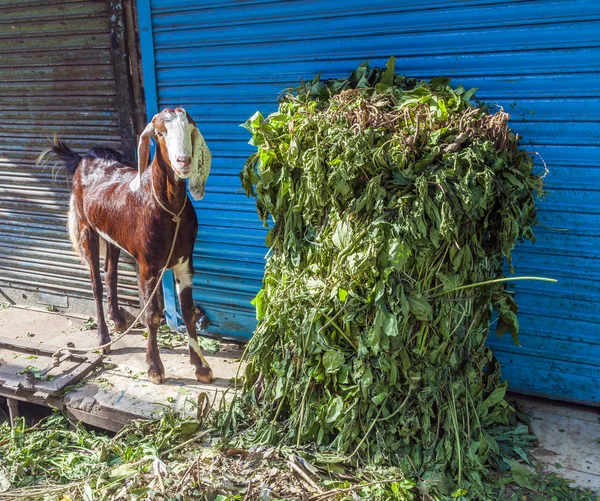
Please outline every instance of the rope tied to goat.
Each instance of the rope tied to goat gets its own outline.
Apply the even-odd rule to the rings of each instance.
[[[108,347],[120,340],[131,331],[141,318],[152,301],[158,290],[163,278],[164,274],[167,270],[173,254],[181,222],[181,216],[186,207],[188,198],[186,193],[183,204],[178,213],[176,213],[167,208],[160,200],[156,192],[153,181],[151,183],[152,193],[155,200],[160,207],[171,216],[173,221],[176,225],[169,253],[164,266],[160,273],[156,284],[150,296],[146,301],[144,306],[136,318],[126,330],[108,343],[97,347],[85,349],[75,349],[72,347],[65,347],[61,348],[52,355],[52,362],[54,367],[59,366],[64,359],[61,359],[61,355],[65,350],[86,353],[98,351]]]

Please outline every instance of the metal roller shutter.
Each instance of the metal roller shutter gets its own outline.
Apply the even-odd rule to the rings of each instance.
[[[146,90],[155,89],[147,108],[152,111],[167,106],[185,106],[197,120],[215,157],[205,200],[196,205],[200,222],[196,254],[195,301],[206,306],[219,331],[248,338],[254,325],[250,300],[260,285],[264,253],[263,232],[255,214],[253,201],[240,194],[237,175],[252,148],[246,144],[248,136],[238,125],[258,109],[266,113],[276,108],[276,95],[283,88],[322,71],[323,78],[346,75],[365,59],[381,66],[390,55],[397,56],[396,70],[422,79],[446,74],[466,87],[478,87],[478,98],[501,105],[512,114],[512,127],[524,137],[524,146],[542,155],[552,172],[547,178],[550,194],[540,206],[541,227],[537,229],[538,243],[519,247],[515,257],[518,274],[558,278],[559,284],[521,283],[515,288],[521,309],[521,347],[512,346],[509,339],[490,339],[513,390],[600,404],[600,115],[597,104],[600,93],[600,4],[595,0],[426,1],[393,2],[389,0],[359,1],[248,1],[138,0]]]
[[[119,118],[114,66],[111,57],[111,40],[108,3],[104,0],[84,1],[0,0],[0,292],[17,302],[32,302],[66,307],[69,311],[92,312],[90,283],[87,269],[72,250],[66,229],[70,187],[64,172],[34,165],[35,160],[47,143],[46,138],[56,133],[81,154],[96,144],[123,150],[123,144]],[[119,292],[124,304],[138,304],[137,275],[133,260],[125,258],[120,268]]]

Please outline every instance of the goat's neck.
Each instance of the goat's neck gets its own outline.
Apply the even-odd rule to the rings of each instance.
[[[186,195],[186,185],[184,180],[180,179],[175,179],[175,175],[172,168],[168,166],[158,151],[152,163],[152,181],[156,195],[163,204],[174,213],[178,213],[182,208]]]

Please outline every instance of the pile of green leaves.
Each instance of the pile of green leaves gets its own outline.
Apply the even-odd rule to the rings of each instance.
[[[265,118],[258,112],[245,124],[258,151],[249,158],[240,177],[247,195],[254,196],[261,220],[274,222],[266,238],[270,252],[262,288],[254,300],[259,322],[248,348],[249,358],[242,396],[224,424],[228,428],[250,426],[247,434],[254,442],[313,446],[324,462],[392,465],[419,476],[423,484],[447,495],[460,486],[477,493],[491,464],[509,467],[496,436],[510,428],[513,409],[504,399],[506,389],[491,350],[485,344],[495,311],[497,335],[518,335],[517,306],[502,271],[505,262],[512,271],[511,253],[517,241],[534,240],[536,194],[542,194],[542,178],[533,173],[533,162],[508,127],[508,114],[472,104],[475,91],[451,86],[446,79],[419,81],[395,74],[393,57],[384,70],[362,64],[348,79],[321,81],[319,77],[281,95],[278,111]]]
[[[423,498],[435,501],[445,499],[433,492],[425,496],[417,496],[418,479],[406,478],[400,468],[370,467],[355,470],[347,469],[338,474],[323,466],[318,469],[289,450],[269,448],[246,450],[229,447],[214,436],[208,440],[209,431],[197,432],[198,420],[180,418],[168,411],[156,419],[133,422],[113,437],[88,429],[82,424],[74,425],[58,412],[28,428],[20,418],[12,430],[8,423],[0,424],[0,499],[26,501],[107,501],[115,499],[143,500],[150,499],[181,501],[195,500],[218,501],[290,501],[300,499],[328,499],[343,501],[362,499],[372,501],[407,501]],[[498,476],[484,500],[513,500],[600,501],[592,493],[571,488],[566,481],[554,475],[544,475],[512,460],[510,473]],[[290,471],[290,461],[300,465],[312,484]],[[451,498],[461,501],[472,499],[463,489],[456,489]]]
[[[57,412],[27,428],[24,419],[18,418],[12,430],[8,422],[0,423],[0,501],[108,501],[118,499],[136,500],[211,501],[290,501],[298,498],[303,491],[303,485],[290,472],[285,459],[273,450],[262,453],[225,449],[210,430],[198,431],[200,422],[195,419],[179,417],[169,409],[157,418],[132,422],[113,437],[87,429],[83,424],[70,422],[65,415]]]
[[[15,488],[33,486],[41,483],[62,484],[87,480],[93,476],[98,476],[94,489],[129,476],[133,470],[120,467],[146,458],[150,463],[159,457],[160,452],[180,443],[197,431],[199,424],[197,420],[180,418],[172,412],[166,412],[157,419],[133,423],[114,438],[87,429],[80,423],[71,428],[64,414],[56,413],[31,428],[26,427],[24,418],[19,418],[12,429],[8,423],[0,424],[0,474]]]

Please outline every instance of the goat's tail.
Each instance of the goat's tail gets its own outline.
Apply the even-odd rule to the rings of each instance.
[[[50,155],[54,155],[58,160],[62,162],[70,177],[74,175],[81,159],[81,156],[69,148],[65,142],[56,135],[50,142],[50,146],[42,151],[36,162],[37,165],[47,164]]]

